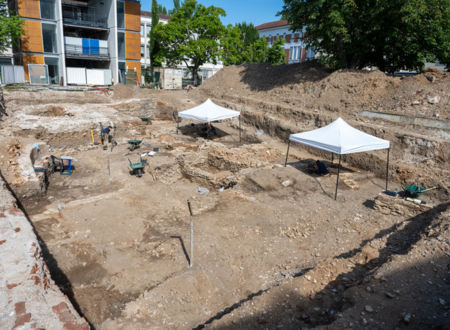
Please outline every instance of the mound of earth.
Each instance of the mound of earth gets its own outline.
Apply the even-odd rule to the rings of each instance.
[[[199,87],[194,93],[205,94],[217,98],[227,98],[231,96],[236,100],[244,103],[250,99],[260,102],[273,102],[283,106],[318,111],[325,111],[341,115],[358,113],[364,110],[368,110],[414,116],[443,118],[448,119],[449,96],[446,92],[450,81],[450,73],[437,70],[432,70],[420,75],[412,77],[391,77],[380,71],[340,70],[332,73],[317,65],[309,63],[272,66],[265,64],[250,64],[226,67]]]

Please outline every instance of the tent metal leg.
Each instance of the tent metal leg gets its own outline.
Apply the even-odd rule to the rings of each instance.
[[[341,161],[342,155],[339,155],[339,161],[338,170],[337,179],[335,193],[335,201],[337,198],[338,186],[340,173],[341,163]]]
[[[238,118],[239,120],[239,141],[241,144],[241,119],[240,114]]]
[[[176,133],[178,136],[179,126],[179,119],[177,119],[177,126]]]
[[[389,174],[389,164],[390,152],[390,148],[388,148],[387,151],[387,156],[386,173],[386,191],[388,190],[388,186]]]
[[[288,144],[286,157],[285,162],[285,166],[286,168],[287,164],[289,152],[291,140],[289,140]]]

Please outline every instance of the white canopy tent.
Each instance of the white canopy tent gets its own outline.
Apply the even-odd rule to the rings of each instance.
[[[241,137],[240,112],[238,111],[231,110],[213,103],[209,98],[204,103],[191,109],[177,113],[179,117],[182,118],[201,121],[210,123],[210,122],[239,117],[239,137],[241,141]],[[177,133],[179,128],[179,122],[177,122]]]
[[[339,154],[339,163],[335,197],[336,200],[341,162],[341,156],[347,154],[371,151],[383,149],[388,149],[387,156],[386,179],[386,189],[387,191],[390,142],[365,133],[352,127],[341,118],[338,119],[326,126],[318,129],[302,133],[294,134],[290,135],[286,157],[285,166],[287,165],[290,143],[292,141],[337,154]]]

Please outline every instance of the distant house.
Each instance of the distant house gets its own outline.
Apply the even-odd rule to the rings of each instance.
[[[281,38],[285,40],[284,48],[286,56],[286,63],[301,63],[315,58],[315,53],[312,49],[307,49],[303,40],[305,31],[305,27],[302,31],[293,32],[290,30],[291,26],[287,20],[280,20],[278,21],[270,22],[255,26],[259,33],[260,37],[264,37],[269,45],[270,47],[277,40]]]

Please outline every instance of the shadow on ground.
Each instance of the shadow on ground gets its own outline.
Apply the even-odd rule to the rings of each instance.
[[[357,304],[367,300],[379,302],[373,314],[361,313],[367,320],[359,327],[403,327],[445,329],[449,325],[448,316],[448,304],[450,300],[450,283],[446,276],[448,265],[448,258],[444,255],[422,263],[408,264],[400,270],[394,270],[379,280],[374,279],[374,274],[395,257],[399,255],[406,255],[416,243],[427,235],[427,231],[434,220],[442,216],[450,207],[450,201],[439,205],[427,211],[379,232],[373,237],[362,242],[360,247],[340,255],[336,259],[348,259],[362,251],[363,246],[378,238],[387,238],[385,247],[380,249],[378,257],[365,264],[357,264],[350,271],[342,273],[319,292],[310,296],[302,296],[291,287],[275,291],[266,301],[266,307],[248,317],[248,309],[239,318],[239,312],[215,326],[213,322],[232,312],[246,302],[265,293],[261,291],[225,309],[195,329],[201,329],[207,326],[217,329],[294,329],[327,326],[339,320],[343,313]],[[369,282],[379,290],[368,294],[365,289]],[[362,317],[358,309],[353,321],[360,321]],[[353,324],[337,324],[338,327],[357,326]],[[399,294],[387,297],[388,290]],[[412,324],[407,322],[409,313]],[[372,320],[378,317],[377,321]]]
[[[249,86],[251,90],[260,91],[268,91],[278,87],[287,86],[291,84],[298,84],[299,81],[304,82],[317,82],[327,77],[331,73],[316,63],[314,62],[305,62],[307,63],[295,64],[285,64],[277,66],[273,66],[269,64],[244,64],[245,69],[241,74],[241,81]]]

